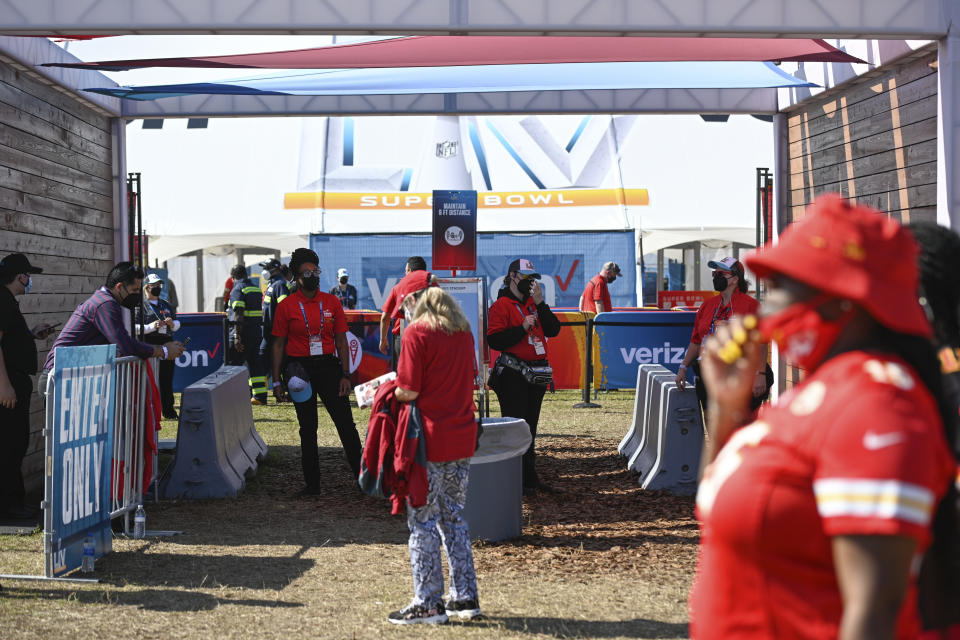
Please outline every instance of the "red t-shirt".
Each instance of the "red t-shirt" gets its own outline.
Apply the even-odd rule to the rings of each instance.
[[[309,298],[299,289],[281,301],[277,307],[272,332],[274,336],[287,338],[286,354],[295,357],[305,357],[310,355],[307,325],[309,323],[309,333],[313,335],[320,334],[323,353],[337,356],[334,335],[347,332],[348,327],[341,303],[337,297],[321,291],[317,292],[313,298]]]
[[[510,328],[521,326],[525,316],[530,314],[537,315],[536,305],[532,298],[527,298],[526,302],[522,304],[509,296],[502,296],[490,307],[488,321],[488,335],[500,332]],[[503,351],[526,361],[548,360],[547,341],[539,320],[533,326],[528,332],[527,337]],[[535,344],[538,340],[543,346],[544,354],[537,354]]]
[[[382,314],[388,317],[392,317],[395,311],[399,309],[398,295],[398,285],[395,285],[390,291],[382,307]],[[400,333],[400,323],[395,321],[392,330],[395,335]]]
[[[704,301],[697,311],[691,342],[695,344],[701,344],[704,339],[715,332],[716,328],[729,320],[732,315],[742,316],[750,314],[756,314],[759,306],[758,301],[748,295],[736,290],[733,294],[729,305],[722,305],[722,296],[719,294]]]
[[[596,313],[596,302],[602,302],[604,311],[612,311],[612,304],[606,279],[601,273],[591,278],[584,290],[582,296],[582,311],[588,311]]]
[[[897,358],[857,351],[832,358],[773,406],[765,405],[756,421],[736,432],[705,471],[697,493],[697,513],[702,530],[698,569],[690,599],[691,638],[836,639],[843,609],[830,538],[845,535],[900,535],[917,540],[919,554],[929,544],[931,519],[955,472],[935,401],[910,368]],[[897,624],[897,638],[915,638],[919,627],[914,575]]]
[[[223,296],[225,303],[228,301],[234,285],[234,281],[232,277],[227,277],[229,278],[225,281],[224,290],[224,296]]]
[[[397,383],[399,387],[420,393],[415,402],[422,415],[426,446],[427,460],[434,462],[444,462],[472,457],[476,442],[476,427],[473,396],[475,373],[473,335],[467,331],[450,334],[417,321],[406,328],[397,368]]]

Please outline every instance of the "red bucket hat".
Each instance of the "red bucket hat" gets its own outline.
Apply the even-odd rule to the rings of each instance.
[[[932,335],[931,328],[919,301],[919,275],[917,263],[918,248],[910,232],[895,221],[869,207],[852,204],[838,194],[826,194],[816,199],[806,210],[804,217],[788,227],[772,247],[751,251],[743,260],[760,279],[775,274],[782,274],[826,293],[853,301],[861,306],[879,323],[895,331],[928,337]]]
[[[398,319],[402,318],[402,302],[406,295],[415,293],[430,286],[436,286],[429,283],[433,273],[423,270],[413,271],[406,275],[400,280],[396,286],[397,290],[397,306],[391,317]]]

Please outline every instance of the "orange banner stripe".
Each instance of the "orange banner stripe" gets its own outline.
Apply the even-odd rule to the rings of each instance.
[[[649,206],[648,189],[579,189],[514,192],[478,192],[478,209],[509,208],[572,207],[581,206]],[[432,208],[432,193],[393,192],[381,193],[347,192],[295,192],[284,194],[284,209],[371,210],[416,210]]]

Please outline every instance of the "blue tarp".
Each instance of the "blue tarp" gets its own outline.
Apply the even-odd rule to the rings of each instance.
[[[396,95],[413,94],[636,89],[747,89],[789,87],[813,87],[817,85],[793,77],[769,62],[720,61],[716,62],[626,62],[498,65],[433,67],[303,70],[289,70],[251,78],[217,82],[110,88],[88,88],[87,91],[131,99],[146,100],[196,94],[270,95]]]

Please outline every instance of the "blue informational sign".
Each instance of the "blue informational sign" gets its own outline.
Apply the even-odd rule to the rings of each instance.
[[[176,360],[173,382],[173,392],[182,392],[186,387],[220,368],[224,364],[226,315],[222,313],[184,313],[176,315],[181,324],[180,329],[175,333],[175,338],[182,343],[189,337],[190,341],[185,350]]]
[[[439,286],[452,296],[458,304],[470,324],[474,342],[476,360],[479,372],[484,362],[489,359],[486,350],[486,316],[488,305],[482,278],[439,278]]]
[[[472,190],[434,190],[432,200],[432,259],[428,264],[432,270],[475,270],[477,266],[477,192]]]
[[[48,439],[47,500],[49,504],[45,514],[45,529],[50,536],[45,546],[48,577],[55,577],[81,567],[83,543],[88,535],[94,539],[96,558],[111,551],[110,500],[115,384],[116,345],[57,348],[47,409],[49,434]]]
[[[599,272],[606,261],[615,261],[622,267],[622,276],[610,286],[611,301],[615,307],[636,307],[635,239],[633,230],[622,231],[553,233],[478,233],[477,238],[477,269],[473,271],[458,271],[457,276],[485,278],[490,300],[495,299],[510,263],[517,258],[528,258],[541,275],[545,299],[551,307],[578,307],[580,297],[588,280]],[[329,290],[334,284],[337,268],[346,267],[350,273],[351,283],[358,288],[358,309],[380,309],[390,290],[403,277],[406,260],[412,256],[421,256],[431,265],[431,236],[427,234],[339,235],[314,234],[310,238],[310,248],[317,252],[320,258],[322,286]],[[451,274],[439,271],[437,276],[446,276]]]
[[[597,314],[593,324],[599,343],[600,361],[599,365],[603,389],[635,388],[637,376],[637,367],[641,364],[661,364],[675,373],[683,359],[693,331],[695,312],[668,311],[662,312],[651,311],[647,312],[613,312]]]

